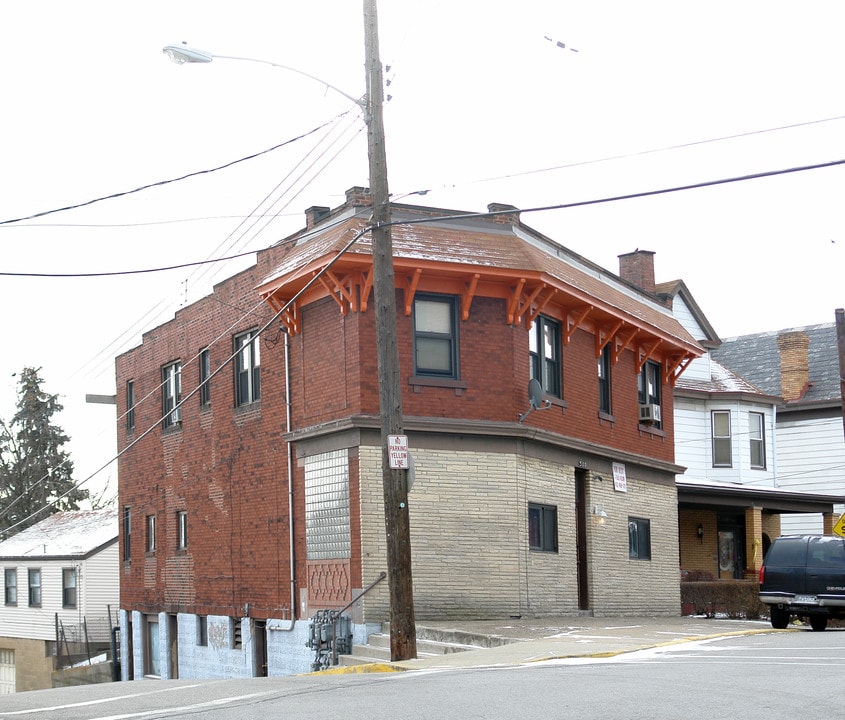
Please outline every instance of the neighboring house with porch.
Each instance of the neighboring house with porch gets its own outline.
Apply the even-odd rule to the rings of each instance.
[[[733,341],[721,341],[682,280],[653,285],[653,271],[642,272],[639,281],[663,300],[693,337],[709,352],[691,362],[674,387],[675,461],[687,469],[677,477],[680,562],[682,577],[690,573],[724,579],[755,578],[771,540],[784,532],[781,525],[799,519],[825,518],[824,528],[830,533],[835,509],[843,500],[845,489],[842,484],[801,484],[789,482],[794,470],[784,465],[783,436],[780,430],[783,410],[780,385],[767,384],[768,393],[718,362],[715,357],[733,356],[721,350]],[[827,400],[823,406],[829,411],[836,406],[839,437],[843,436],[841,406]],[[838,464],[840,476],[845,469],[845,456]],[[811,401],[816,410],[819,406],[817,395]],[[823,425],[830,427],[829,412]],[[822,532],[821,519],[815,532]]]
[[[659,299],[522,224],[518,210],[497,204],[488,216],[394,203],[392,231],[404,424],[416,471],[409,503],[416,619],[594,614],[598,615],[677,614],[680,606],[673,388],[683,370],[704,350]],[[121,526],[121,637],[124,654],[123,677],[240,677],[301,672],[310,668],[307,621],[318,610],[343,608],[386,569],[371,240],[365,232],[352,246],[348,241],[366,229],[372,211],[367,189],[352,188],[340,208],[309,207],[304,229],[257,254],[256,265],[216,285],[211,295],[178,311],[174,319],[144,334],[141,345],[116,358]],[[356,642],[389,618],[386,582],[357,600],[351,611]],[[542,408],[528,414],[530,379],[541,384]],[[637,270],[635,253],[625,272]]]
[[[84,640],[87,628],[89,640],[102,639],[107,647],[110,636],[110,611],[116,615],[119,601],[118,516],[115,508],[89,511],[67,511],[54,514],[0,543],[0,566],[3,574],[4,592],[0,615],[0,694],[51,688],[58,657],[69,655],[76,644]]]
[[[776,435],[776,484],[778,488],[794,492],[817,493],[841,497],[832,510],[837,516],[845,510],[841,499],[845,492],[845,438],[840,377],[845,376],[845,369],[840,368],[835,322],[727,338],[712,354],[717,361],[765,393],[783,399],[777,405],[773,431]],[[830,532],[831,522],[822,512],[811,514],[786,514],[781,517],[782,534]]]

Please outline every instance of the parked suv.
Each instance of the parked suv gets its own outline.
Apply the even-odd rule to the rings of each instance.
[[[768,551],[759,574],[760,586],[759,596],[761,601],[769,606],[771,623],[774,628],[784,629],[792,616],[808,617],[813,631],[823,631],[827,627],[828,619],[845,617],[845,539],[837,536],[802,535],[798,536],[783,536],[775,539]]]

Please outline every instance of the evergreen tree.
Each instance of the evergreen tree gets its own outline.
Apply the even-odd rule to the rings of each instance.
[[[77,488],[73,479],[73,463],[62,447],[69,439],[61,428],[51,422],[53,415],[63,409],[56,396],[45,393],[41,387],[43,382],[38,369],[26,367],[19,380],[17,411],[10,423],[0,420],[0,536],[4,536],[7,529],[14,533],[32,525],[55,512],[79,509],[79,502],[88,498],[88,491]]]

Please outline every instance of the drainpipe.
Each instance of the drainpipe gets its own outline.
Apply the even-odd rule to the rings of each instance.
[[[291,618],[290,629],[292,630],[295,624],[295,617],[297,605],[295,579],[294,515],[293,467],[292,450],[292,445],[289,439],[286,443],[287,457],[287,472],[289,488],[288,498],[289,504],[288,510],[289,514],[290,585],[291,601]],[[284,337],[285,389],[286,421],[286,433],[290,434],[292,427],[290,356],[290,339],[289,334],[285,328]]]

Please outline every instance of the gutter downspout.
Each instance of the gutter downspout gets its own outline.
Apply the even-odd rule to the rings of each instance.
[[[294,523],[293,459],[291,441],[286,441],[286,464],[288,484],[289,547],[291,615],[289,627],[277,627],[273,629],[289,632],[294,629],[296,622],[295,618],[297,605],[296,600],[295,567]],[[285,430],[288,435],[292,431],[292,410],[290,380],[290,338],[286,328],[282,330],[284,335],[284,355],[286,426]]]

